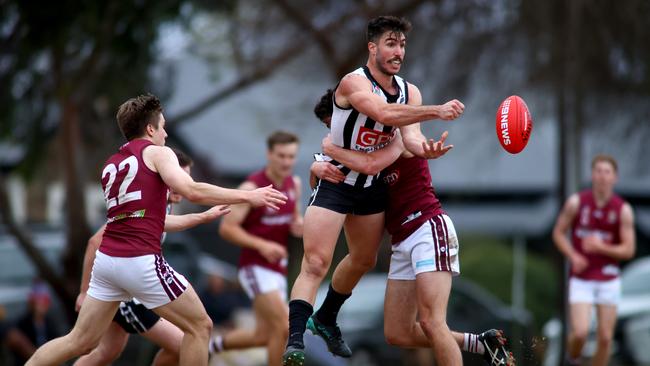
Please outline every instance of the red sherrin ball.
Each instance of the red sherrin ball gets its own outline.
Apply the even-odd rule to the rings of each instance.
[[[522,151],[525,147],[531,134],[533,126],[533,121],[527,106],[523,99],[518,96],[514,95],[505,99],[500,105],[496,114],[496,133],[500,143],[505,150],[512,154],[516,154]]]

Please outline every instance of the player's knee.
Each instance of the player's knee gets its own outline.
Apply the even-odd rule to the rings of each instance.
[[[198,337],[203,338],[209,339],[212,331],[213,325],[212,320],[205,313],[200,319],[196,320],[189,331]]]
[[[613,336],[612,332],[608,331],[599,331],[597,335],[597,341],[599,346],[602,347],[608,347],[612,344]]]
[[[371,270],[375,267],[377,260],[377,256],[375,255],[373,256],[356,256],[352,257],[352,264],[360,271],[367,272]]]
[[[304,272],[309,276],[321,279],[325,277],[329,268],[330,262],[325,258],[319,255],[314,254],[308,255],[306,253],[304,263]]]
[[[574,329],[572,332],[572,338],[577,342],[582,343],[586,342],[588,335],[588,329],[586,328],[577,328],[579,329]]]
[[[428,318],[423,318],[418,321],[420,325],[426,336],[430,339],[432,339],[439,335],[443,332],[449,332],[449,329],[444,319]]]

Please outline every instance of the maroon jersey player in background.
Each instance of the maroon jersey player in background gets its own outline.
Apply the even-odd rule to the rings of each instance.
[[[617,306],[620,296],[619,261],[632,259],[635,252],[634,216],[631,206],[620,197],[614,193],[613,188],[617,181],[617,163],[613,157],[606,155],[596,155],[592,161],[592,187],[569,197],[559,215],[553,231],[553,239],[557,247],[570,262],[571,272],[569,281],[570,325],[568,352],[570,364],[580,364],[580,357],[589,332],[592,306],[596,305],[597,324],[597,348],[592,365],[607,365],[617,316]],[[571,242],[566,234],[571,229]]]
[[[256,321],[255,330],[239,329],[214,338],[210,343],[211,352],[262,346],[266,346],[268,355],[268,366],[279,366],[282,362],[281,357],[283,352],[288,331],[287,280],[287,259],[289,235],[302,237],[302,216],[300,206],[301,181],[299,177],[292,175],[298,149],[298,137],[290,133],[279,131],[270,135],[267,140],[267,166],[252,174],[240,185],[238,189],[250,190],[270,184],[287,196],[287,201],[276,210],[269,210],[263,207],[254,209],[248,205],[236,205],[232,207],[232,212],[221,222],[220,233],[222,237],[243,248],[241,254],[239,264],[239,281],[253,302]]]
[[[252,191],[233,190],[195,181],[181,168],[173,151],[164,145],[167,136],[160,101],[154,95],[144,95],[128,100],[120,106],[117,115],[118,126],[128,142],[107,160],[101,175],[107,207],[107,224],[103,238],[95,259],[88,292],[73,328],[67,335],[48,342],[36,351],[26,365],[58,365],[77,356],[87,353],[93,349],[109,326],[121,301],[127,301],[134,297],[146,306],[184,331],[180,352],[180,365],[195,366],[207,365],[208,357],[207,349],[212,323],[195,291],[183,276],[172,269],[161,255],[161,239],[165,220],[168,189],[172,189],[193,202],[205,205],[231,204],[247,202],[255,206],[265,205],[276,209],[287,200],[285,196],[268,186]]]

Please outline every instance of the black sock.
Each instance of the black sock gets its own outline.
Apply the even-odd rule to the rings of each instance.
[[[297,345],[304,347],[303,335],[306,329],[306,324],[313,311],[313,306],[306,301],[297,299],[289,301],[289,336],[288,345]]]
[[[334,290],[331,284],[330,284],[328,292],[325,299],[323,303],[315,315],[320,323],[326,325],[331,326],[335,325],[338,313],[343,304],[352,294],[341,294]]]

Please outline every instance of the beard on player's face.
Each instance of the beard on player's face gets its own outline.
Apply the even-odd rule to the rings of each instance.
[[[378,70],[382,73],[389,76],[393,76],[397,74],[401,68],[401,64],[403,60],[401,57],[397,56],[391,55],[393,57],[386,58],[381,55],[381,52],[377,52],[375,59],[375,65]],[[398,61],[400,63],[397,65],[393,64]]]

